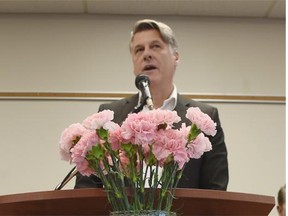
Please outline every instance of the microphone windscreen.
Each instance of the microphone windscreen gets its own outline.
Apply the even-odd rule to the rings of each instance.
[[[135,84],[138,89],[141,90],[142,86],[141,83],[143,82],[147,82],[149,86],[150,82],[149,77],[143,74],[138,74],[140,75],[136,76],[135,80]]]

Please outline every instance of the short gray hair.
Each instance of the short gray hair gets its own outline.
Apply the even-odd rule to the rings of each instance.
[[[172,30],[168,25],[164,24],[164,23],[149,19],[144,19],[136,22],[132,30],[131,35],[130,44],[129,42],[130,52],[132,47],[132,42],[136,33],[147,30],[149,30],[153,29],[159,32],[163,41],[171,47],[174,52],[178,51],[178,47],[176,39],[174,34]]]
[[[283,186],[279,189],[277,197],[278,205],[281,205],[286,204],[286,185]]]

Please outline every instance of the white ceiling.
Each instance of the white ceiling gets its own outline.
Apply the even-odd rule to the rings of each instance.
[[[45,13],[68,14],[100,14],[135,15],[181,15],[204,16],[240,17],[274,18],[280,18],[285,19],[285,0],[0,0],[0,14],[15,13]]]

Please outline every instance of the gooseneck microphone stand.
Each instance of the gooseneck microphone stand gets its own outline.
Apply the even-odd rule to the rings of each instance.
[[[133,109],[132,113],[136,113],[140,112],[147,103],[147,99],[146,101],[147,98],[143,100],[141,100],[141,103]]]
[[[66,176],[60,184],[58,184],[54,190],[60,190],[74,177],[78,172],[76,168],[76,165]]]

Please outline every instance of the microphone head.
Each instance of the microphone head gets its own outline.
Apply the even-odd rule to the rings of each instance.
[[[135,84],[138,89],[141,90],[142,86],[142,84],[140,83],[147,82],[149,87],[150,84],[150,81],[148,76],[144,74],[140,74],[136,76],[135,80]]]

